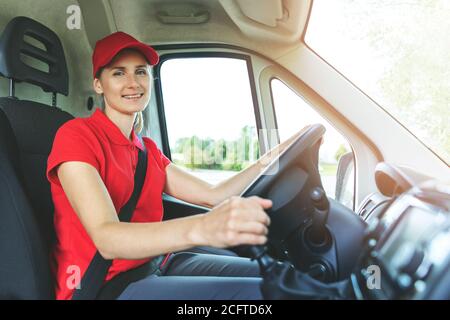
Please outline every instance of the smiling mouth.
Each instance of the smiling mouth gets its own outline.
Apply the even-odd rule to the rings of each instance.
[[[122,98],[124,98],[128,100],[137,100],[141,98],[144,94],[142,93],[138,94],[130,95],[123,95]]]

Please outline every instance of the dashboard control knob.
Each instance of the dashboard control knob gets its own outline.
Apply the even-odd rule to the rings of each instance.
[[[309,267],[308,274],[313,278],[317,280],[324,281],[327,275],[327,270],[326,266],[321,263],[315,263]]]

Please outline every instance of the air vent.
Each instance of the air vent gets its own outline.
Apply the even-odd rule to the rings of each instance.
[[[389,202],[390,198],[384,196],[378,193],[373,193],[366,198],[362,203],[362,204],[356,213],[365,221],[374,217],[378,217],[379,215],[384,209]]]
[[[370,213],[373,208],[375,205],[374,201],[369,198],[366,201],[361,207],[358,211],[358,215],[361,216],[365,220],[366,217],[368,213]]]

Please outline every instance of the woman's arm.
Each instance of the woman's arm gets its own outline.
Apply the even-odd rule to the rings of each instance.
[[[276,146],[247,168],[228,179],[216,185],[212,185],[200,179],[185,171],[181,168],[172,163],[166,167],[166,171],[167,177],[164,192],[177,198],[191,203],[208,207],[213,207],[231,196],[239,196],[245,188],[261,173],[263,169],[297,137],[303,131],[300,131],[282,143]]]
[[[194,215],[190,217],[161,222],[147,223],[128,223],[120,222],[112,201],[106,187],[96,169],[86,162],[65,162],[58,167],[57,174],[66,195],[72,207],[102,256],[106,259],[140,259],[202,245],[221,247],[233,246],[241,244],[261,244],[266,242],[267,228],[270,221],[264,210],[271,207],[271,201],[255,197],[246,199],[236,198],[225,201],[215,208],[207,215]]]

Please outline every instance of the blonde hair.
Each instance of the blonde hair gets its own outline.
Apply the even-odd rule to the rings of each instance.
[[[136,133],[141,133],[144,127],[144,121],[143,112],[141,111],[136,114],[136,115],[134,123],[134,129]]]

